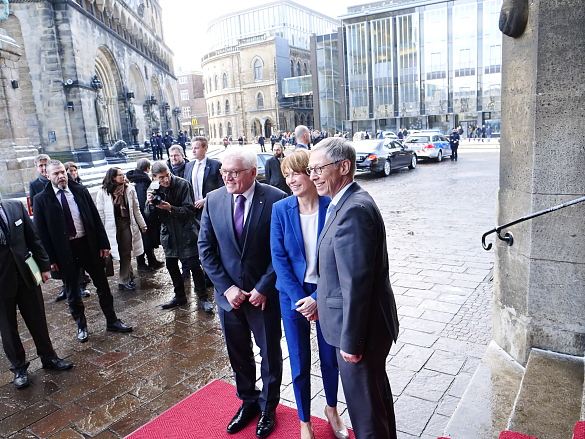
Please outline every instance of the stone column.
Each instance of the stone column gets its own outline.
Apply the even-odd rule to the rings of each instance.
[[[0,193],[7,198],[24,196],[30,180],[36,177],[33,161],[34,156],[38,155],[38,150],[31,144],[27,136],[25,111],[22,105],[22,98],[20,89],[18,85],[19,77],[17,62],[22,54],[21,49],[12,38],[7,35],[4,29],[0,28],[0,177]]]
[[[530,4],[528,24],[524,34],[515,39],[503,35],[502,110],[501,157],[497,223],[502,224],[535,212],[585,195],[585,58],[582,51],[585,46],[585,31],[583,27],[585,4],[582,0],[533,0]],[[509,229],[514,235],[513,247],[500,242],[496,245],[494,322],[494,340],[520,363],[525,364],[531,346],[573,355],[584,355],[585,344],[585,202],[520,224]]]

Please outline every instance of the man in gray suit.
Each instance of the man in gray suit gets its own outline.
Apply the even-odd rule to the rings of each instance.
[[[398,320],[394,296],[390,285],[385,226],[380,212],[371,196],[354,181],[356,153],[350,142],[343,138],[333,137],[324,140],[314,147],[307,170],[320,195],[332,198],[325,224],[318,241],[318,311],[322,332],[327,343],[336,347],[340,373],[351,421],[357,439],[396,439],[396,430],[392,395],[385,367],[386,359],[392,343],[398,336]]]
[[[266,438],[275,428],[275,412],[279,401],[282,370],[280,311],[278,292],[275,287],[276,275],[272,266],[270,247],[270,223],[273,204],[286,197],[285,193],[274,187],[256,182],[257,158],[253,151],[238,148],[229,150],[223,158],[221,172],[226,186],[209,193],[203,209],[198,245],[202,265],[215,287],[215,298],[229,358],[234,374],[238,396],[242,401],[241,407],[227,426],[227,432],[233,434],[241,430],[261,412],[255,435],[260,438]],[[261,375],[263,385],[262,392],[256,388],[256,368],[252,346],[252,333],[262,356]]]

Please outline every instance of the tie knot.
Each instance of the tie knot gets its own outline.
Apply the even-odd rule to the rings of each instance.
[[[336,206],[335,204],[331,203],[330,203],[327,209],[327,212],[330,213],[334,211]]]
[[[240,194],[236,198],[236,203],[239,204],[245,204],[246,200],[245,196]]]

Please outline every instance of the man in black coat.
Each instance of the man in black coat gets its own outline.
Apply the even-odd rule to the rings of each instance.
[[[164,161],[158,161],[153,164],[152,170],[153,180],[158,181],[160,185],[155,194],[152,190],[147,193],[147,202],[144,211],[147,218],[156,217],[161,223],[160,241],[165,251],[167,269],[172,280],[175,294],[170,301],[162,305],[162,309],[170,309],[187,304],[187,298],[184,284],[178,264],[179,259],[193,274],[193,282],[201,307],[207,312],[211,312],[213,307],[208,298],[203,271],[200,265],[197,245],[198,235],[198,222],[196,218],[192,190],[188,181],[172,174]],[[162,200],[154,199],[154,195],[159,195],[163,198]]]
[[[165,136],[163,138],[163,143],[167,153],[167,157],[169,157],[169,149],[173,144],[173,138],[171,134],[170,134],[169,131],[165,132]]]
[[[458,157],[458,148],[460,140],[460,136],[456,129],[454,128],[451,133],[449,137],[449,139],[450,147],[452,151],[451,159],[453,162],[453,160],[457,161]]]
[[[185,165],[184,178],[191,183],[191,187],[193,188],[194,204],[197,211],[197,219],[200,220],[203,207],[208,193],[225,185],[220,172],[221,164],[219,161],[206,156],[208,149],[208,143],[206,138],[202,136],[198,136],[192,139],[192,151],[195,158]]]
[[[185,156],[183,150],[180,146],[175,145],[169,149],[170,153],[169,158],[167,161],[167,166],[172,174],[179,177],[184,178],[185,174],[185,168],[189,161]]]
[[[118,319],[114,310],[113,299],[104,269],[104,258],[109,256],[110,245],[98,212],[91,196],[86,188],[68,179],[64,166],[59,160],[50,160],[47,167],[48,177],[51,183],[40,193],[35,196],[36,210],[34,220],[41,240],[49,256],[51,270],[61,272],[61,276],[65,280],[67,299],[70,311],[78,327],[77,340],[82,343],[88,341],[88,332],[84,306],[78,284],[78,275],[81,267],[89,274],[96,289],[100,306],[107,320],[106,330],[114,332],[132,332],[132,327],[126,325]]]
[[[186,155],[186,145],[187,137],[185,133],[181,130],[180,129],[177,139],[177,143],[181,146],[183,150],[183,154]]]
[[[38,154],[34,159],[34,164],[39,176],[35,179],[29,182],[29,197],[31,209],[33,208],[33,204],[34,196],[38,193],[42,192],[46,186],[49,182],[46,169],[47,163],[50,159],[49,155],[43,154]]]
[[[238,396],[242,401],[241,407],[227,426],[228,433],[236,433],[241,430],[261,411],[255,434],[260,438],[266,438],[275,428],[275,411],[279,402],[282,373],[280,306],[270,249],[270,223],[273,204],[286,197],[285,193],[273,187],[255,181],[257,170],[257,155],[252,151],[238,148],[229,150],[223,159],[222,167],[225,186],[209,194],[204,207],[198,244],[203,266],[215,287],[215,296],[228,354],[234,373]],[[256,389],[256,367],[252,346],[252,332],[262,357],[261,367],[262,391]]]
[[[272,186],[276,187],[280,189],[289,195],[293,192],[291,190],[286,183],[286,180],[282,173],[281,168],[281,162],[284,157],[281,145],[276,145],[273,150],[274,154],[271,158],[266,161],[265,169],[265,173],[266,183]]]
[[[5,353],[11,364],[10,368],[15,375],[13,383],[17,388],[23,388],[29,384],[27,369],[30,363],[26,361],[25,352],[18,331],[16,312],[17,307],[35,343],[37,353],[41,360],[43,368],[59,370],[71,369],[73,363],[60,359],[54,351],[48,331],[41,288],[30,278],[30,270],[25,262],[30,251],[41,270],[42,282],[46,282],[50,277],[50,265],[48,256],[41,243],[30,218],[23,204],[16,200],[3,200],[0,196],[0,277],[0,332]]]
[[[164,266],[163,262],[157,260],[153,250],[160,245],[160,224],[156,218],[145,219],[147,224],[147,231],[141,233],[145,253],[137,257],[137,270],[143,272],[151,272]],[[151,183],[151,180],[148,174],[150,170],[150,161],[144,158],[137,160],[136,169],[128,171],[126,175],[129,181],[135,185],[139,206],[142,212],[144,211],[147,195],[147,191]],[[148,266],[146,263],[146,258],[148,261]]]

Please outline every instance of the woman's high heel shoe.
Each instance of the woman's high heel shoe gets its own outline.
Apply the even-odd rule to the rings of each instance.
[[[338,439],[349,439],[349,435],[347,427],[344,426],[342,430],[336,431],[338,430],[333,429],[334,434],[334,436]],[[333,428],[333,426],[329,417],[327,413],[327,412],[326,408],[324,413],[326,418],[328,422],[332,427]]]

